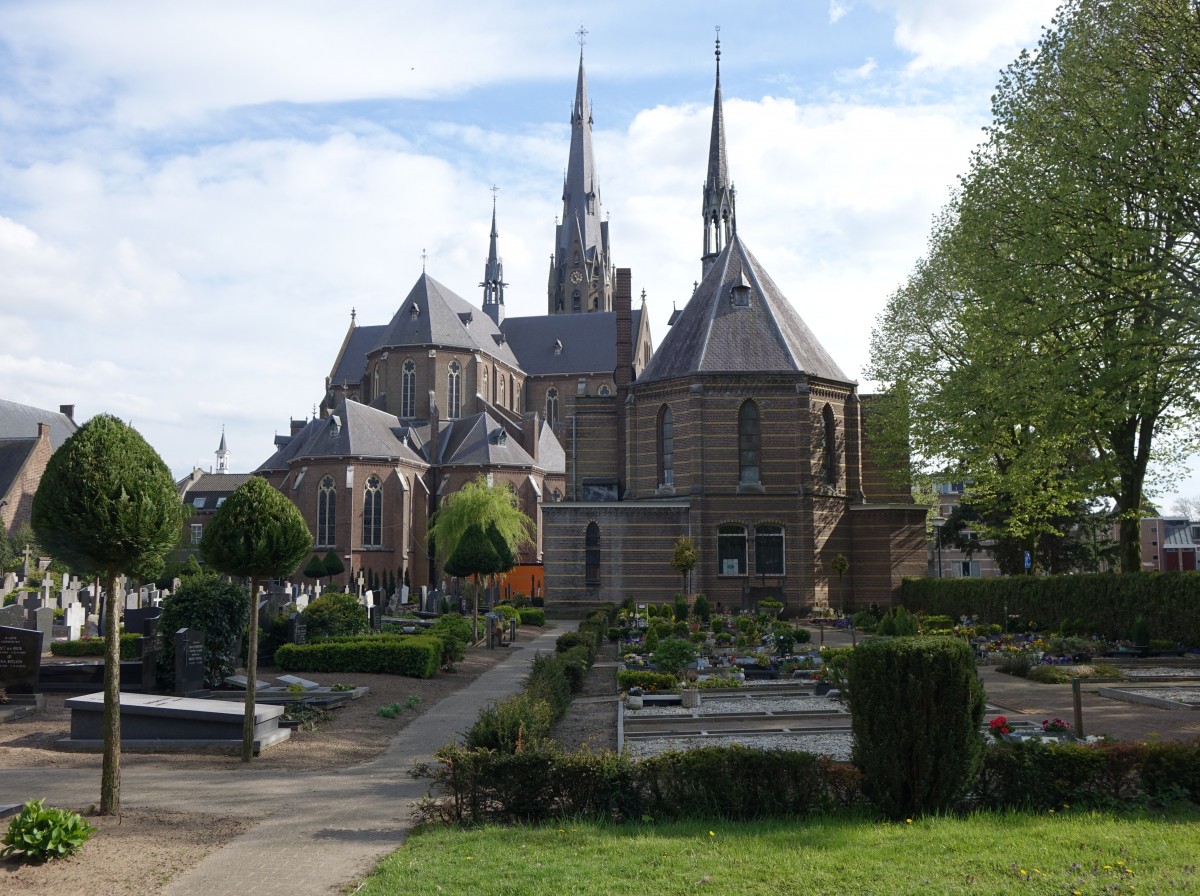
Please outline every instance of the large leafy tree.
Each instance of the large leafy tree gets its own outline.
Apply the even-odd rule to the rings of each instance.
[[[993,122],[946,214],[934,229],[929,255],[889,304],[873,341],[871,374],[891,392],[886,421],[895,445],[898,421],[904,420],[917,458],[934,470],[955,464],[955,479],[970,478],[980,496],[1004,494],[1013,507],[1010,535],[1030,537],[1054,530],[1052,521],[1095,494],[1108,496],[1120,518],[1120,559],[1125,572],[1141,569],[1139,523],[1149,462],[1154,456],[1169,460],[1195,428],[1200,390],[1200,242],[1200,8],[1194,0],[1067,0],[1033,53],[1023,53],[1003,74],[993,101]]]
[[[478,634],[479,577],[492,575],[503,570],[503,562],[492,540],[478,522],[470,525],[458,542],[454,551],[446,561],[444,567],[449,574],[459,578],[472,577],[474,581],[472,623],[474,634]]]
[[[312,549],[312,536],[299,510],[284,496],[260,477],[254,476],[237,489],[224,501],[205,530],[199,546],[201,555],[210,567],[224,574],[250,578],[249,643],[247,654],[247,682],[241,759],[250,762],[253,755],[254,716],[257,666],[258,621],[257,596],[262,579],[290,575]]]
[[[443,564],[454,552],[470,525],[477,524],[486,532],[492,525],[500,537],[515,554],[523,546],[532,543],[535,533],[534,522],[520,510],[516,494],[506,486],[500,484],[489,486],[481,475],[476,480],[467,483],[450,495],[431,519],[428,535],[429,541],[435,546],[438,558]]]
[[[32,508],[32,523],[43,550],[77,570],[102,575],[106,584],[105,603],[104,740],[100,814],[120,813],[120,681],[118,576],[158,566],[178,542],[184,514],[170,471],[159,456],[132,427],[109,415],[99,415],[86,422],[53,455],[42,478]]]

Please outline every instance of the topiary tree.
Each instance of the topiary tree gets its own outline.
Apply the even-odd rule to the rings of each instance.
[[[307,626],[307,638],[312,639],[362,634],[369,630],[369,617],[366,609],[354,595],[345,593],[328,593],[312,600],[302,613]]]
[[[322,561],[323,575],[331,580],[346,571],[342,559],[335,550],[330,549],[325,555]]]
[[[326,575],[324,561],[315,554],[313,554],[308,561],[302,570],[302,574],[305,578],[312,579],[319,589],[319,580]]]
[[[111,415],[97,415],[83,425],[50,457],[32,506],[32,526],[43,549],[80,572],[101,574],[105,581],[104,748],[102,766],[100,814],[107,815],[120,813],[120,680],[118,575],[155,566],[177,543],[182,530],[183,510],[169,468],[136,430]]]
[[[251,762],[253,751],[259,613],[256,608],[260,582],[265,578],[288,576],[294,572],[301,561],[312,549],[312,538],[306,523],[296,506],[259,476],[254,476],[232,493],[217,510],[204,532],[199,547],[201,555],[212,568],[227,575],[250,578],[249,601],[249,646],[247,650],[247,680],[241,757],[243,762]]]
[[[698,557],[694,542],[690,537],[680,535],[673,547],[671,563],[672,568],[682,576],[684,594],[688,592],[688,579],[689,575],[696,565]]]
[[[678,594],[675,599],[673,611],[674,619],[678,622],[686,622],[689,614],[689,605],[685,594]]]
[[[478,637],[478,588],[480,575],[490,575],[500,570],[502,561],[482,527],[477,523],[470,526],[459,540],[453,554],[445,562],[444,569],[451,575],[461,578],[471,576],[474,581],[472,628],[474,637]]]
[[[711,621],[712,615],[710,601],[704,594],[698,594],[695,599],[692,609],[693,615],[699,620],[706,625]]]
[[[849,660],[848,693],[854,739],[853,760],[864,776],[863,791],[883,814],[893,819],[947,811],[969,789],[982,763],[984,741],[980,731],[984,709],[984,695],[969,644],[949,637],[873,638],[851,652]]]
[[[207,687],[215,687],[236,670],[235,663],[239,643],[248,621],[249,607],[245,587],[225,580],[213,573],[186,576],[176,591],[163,602],[158,630],[164,635],[158,670],[159,681],[170,688],[174,682],[174,633],[183,627],[204,631],[204,680]]]
[[[696,659],[696,648],[690,641],[680,638],[672,637],[663,639],[653,653],[652,658],[656,671],[676,675]]]

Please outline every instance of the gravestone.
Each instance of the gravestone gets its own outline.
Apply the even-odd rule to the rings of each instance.
[[[42,633],[44,637],[43,644],[43,648],[48,651],[53,636],[54,616],[54,609],[48,606],[44,606],[37,609],[34,613],[34,619],[31,628]]]
[[[143,608],[126,609],[123,620],[126,633],[145,633],[145,624],[147,620],[156,619],[160,616],[161,608],[157,607],[147,607]]]
[[[2,626],[25,629],[26,628],[25,621],[26,618],[24,608],[17,604],[13,604],[0,608],[0,626]]]
[[[0,581],[0,598],[16,589],[17,585],[17,577],[15,573],[7,572]]]
[[[127,592],[124,596],[124,610],[137,610],[140,606],[140,599],[137,592]]]
[[[379,633],[382,629],[382,618],[383,616],[382,609],[372,603],[368,610],[372,632]]]
[[[32,627],[34,622],[34,614],[42,605],[40,594],[33,592],[26,592],[21,603],[25,611],[27,627]]]
[[[82,605],[76,602],[67,605],[65,609],[64,620],[68,630],[68,640],[79,640],[83,632],[86,621],[86,614]]]
[[[303,612],[309,604],[309,597],[306,593],[302,593],[297,596],[295,602],[296,608],[298,612]]]
[[[207,694],[205,687],[205,636],[203,631],[185,628],[177,631],[174,636],[175,677],[174,696],[193,697]]]
[[[0,626],[0,687],[10,694],[34,694],[40,670],[43,646],[46,642],[41,632],[17,627]]]
[[[307,626],[303,616],[297,613],[294,613],[289,616],[288,623],[288,639],[289,643],[300,645],[306,643],[306,632]]]
[[[143,636],[138,639],[138,650],[141,663],[141,688],[144,693],[153,693],[157,688],[157,670],[158,658],[162,650],[162,639],[157,630],[158,626],[158,618],[146,618],[143,623]]]

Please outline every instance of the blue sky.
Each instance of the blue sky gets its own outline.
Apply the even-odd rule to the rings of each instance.
[[[712,99],[714,26],[719,25],[731,175],[737,187],[739,233],[845,371],[860,378],[874,318],[923,252],[930,225],[990,119],[990,97],[1000,69],[1036,39],[1053,14],[1053,0],[823,0],[574,4],[375,2],[213,2],[181,4],[80,0],[0,2],[0,396],[48,408],[73,402],[80,420],[104,410],[132,421],[180,477],[197,464],[208,469],[224,425],[237,470],[251,470],[271,453],[273,434],[313,411],[354,307],[360,323],[386,323],[426,264],[430,274],[472,302],[478,299],[495,184],[509,315],[542,313],[555,216],[559,214],[582,19],[598,173],[617,266],[632,268],[635,296],[645,289],[656,343],[673,306],[684,304],[699,273],[699,211]],[[1200,495],[1200,476],[1167,470],[1159,495]]]

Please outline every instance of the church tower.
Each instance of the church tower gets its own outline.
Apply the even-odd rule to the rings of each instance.
[[[707,274],[717,257],[731,241],[736,231],[735,212],[735,191],[729,179],[726,150],[720,77],[720,37],[716,41],[716,77],[707,176],[703,192],[704,252],[702,259],[702,277]]]
[[[493,211],[488,258],[486,262],[484,280],[480,285],[483,290],[483,310],[493,321],[499,327],[504,321],[504,288],[507,284],[503,280],[502,262],[499,258],[497,248],[498,236],[496,222],[496,213],[495,186],[494,188]]]
[[[568,165],[563,188],[563,209],[561,221],[556,226],[555,250],[551,258],[548,288],[548,314],[612,311],[614,271],[610,261],[608,223],[602,219],[600,192],[595,170],[592,142],[592,117],[582,53],[583,37],[588,32],[580,28],[581,49],[576,92],[571,118],[572,132]]]
[[[223,474],[227,474],[231,471],[229,467],[231,454],[228,448],[223,427],[219,446],[215,453],[216,457],[216,473]]]

